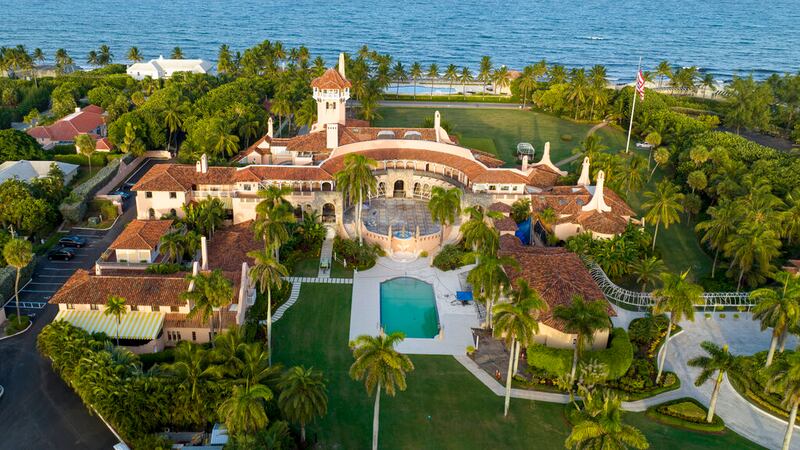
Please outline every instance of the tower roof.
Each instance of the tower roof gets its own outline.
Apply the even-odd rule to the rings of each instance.
[[[313,88],[333,90],[340,89],[338,90],[349,88],[353,85],[346,79],[334,68],[329,68],[323,75],[311,81],[311,85]]]

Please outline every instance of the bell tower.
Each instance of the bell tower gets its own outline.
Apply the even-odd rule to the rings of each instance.
[[[350,96],[351,83],[345,78],[345,66],[344,55],[342,52],[339,57],[339,65],[338,69],[330,68],[320,77],[314,79],[311,84],[313,91],[313,97],[317,104],[317,121],[312,127],[312,132],[325,130],[328,124],[346,125],[346,103]]]

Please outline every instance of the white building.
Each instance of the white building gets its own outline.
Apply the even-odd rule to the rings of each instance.
[[[127,74],[137,80],[141,80],[148,76],[154,79],[170,78],[175,72],[188,72],[202,74],[209,73],[213,67],[211,63],[202,59],[166,59],[161,56],[157,59],[153,59],[148,62],[135,63],[127,68]]]
[[[26,182],[30,182],[35,179],[47,177],[52,164],[57,165],[64,174],[64,180],[65,184],[69,183],[78,171],[78,165],[61,162],[49,161],[35,161],[21,160],[19,161],[8,161],[0,164],[0,183],[12,178],[16,178]]]

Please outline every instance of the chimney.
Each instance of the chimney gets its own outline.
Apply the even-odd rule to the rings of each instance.
[[[598,212],[608,212],[612,210],[604,201],[604,197],[603,192],[605,176],[604,171],[600,170],[597,175],[597,180],[593,195],[589,203],[582,207],[582,211],[590,211],[595,210]]]
[[[208,256],[207,239],[205,236],[201,236],[201,258],[202,270],[208,270]]]
[[[438,109],[435,113],[434,118],[434,127],[437,131],[440,127],[441,129],[441,117],[439,112]]]
[[[206,154],[204,153],[196,164],[196,168],[197,172],[205,174],[208,170],[208,159]]]
[[[582,168],[580,176],[577,182],[577,185],[582,186],[590,186],[590,161],[588,157],[585,157],[582,164]]]
[[[271,140],[274,136],[274,121],[272,117],[270,116],[268,120],[268,124],[267,135]]]
[[[331,123],[326,125],[327,141],[327,149],[336,149],[338,146],[338,123]]]
[[[339,55],[338,70],[341,76],[346,79],[345,70],[345,55],[342,51]]]
[[[81,112],[81,108],[77,106],[76,105],[74,112],[77,113]]]
[[[192,276],[195,276],[199,274],[199,264],[197,261],[193,261],[192,266]],[[188,290],[190,292],[194,290],[194,281],[191,281]]]
[[[238,306],[236,314],[236,324],[241,325],[244,323],[246,310],[247,310],[247,298],[249,290],[251,289],[250,282],[248,275],[248,264],[243,261],[241,275],[240,290],[238,294]]]
[[[523,155],[521,169],[522,172],[527,172],[528,168],[529,161],[528,159],[528,155]]]
[[[544,149],[542,157],[540,164],[550,165],[551,166],[553,165],[550,158],[550,143],[549,141],[544,143]]]

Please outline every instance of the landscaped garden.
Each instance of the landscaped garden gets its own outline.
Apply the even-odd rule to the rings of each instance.
[[[508,416],[504,418],[502,398],[493,394],[454,359],[448,356],[415,356],[410,357],[416,368],[408,374],[408,389],[394,397],[384,396],[381,403],[380,441],[382,448],[526,448],[536,443],[537,448],[562,449],[569,430],[564,405],[513,399]],[[302,364],[323,370],[327,379],[329,402],[328,414],[309,427],[309,439],[326,448],[365,448],[369,447],[373,399],[367,395],[362,384],[351,379],[348,372],[353,360],[348,344],[351,291],[350,285],[304,284],[299,299],[274,326],[274,359],[286,365]],[[654,449],[761,448],[730,431],[717,435],[682,430],[654,422],[641,413],[625,413],[625,421],[643,432]]]

